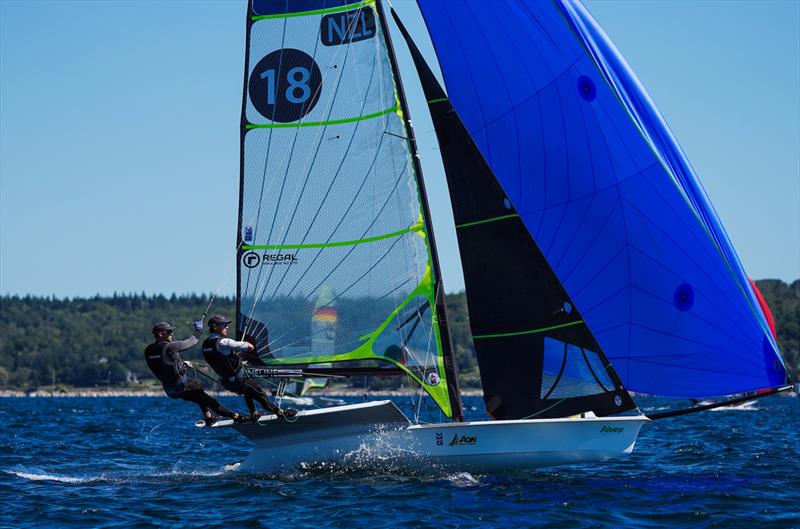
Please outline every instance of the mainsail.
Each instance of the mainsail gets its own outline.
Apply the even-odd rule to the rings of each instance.
[[[542,255],[533,253],[527,269],[531,281],[544,281],[535,300],[521,318],[494,320],[481,309],[483,305],[531,293],[499,272],[511,266],[499,256],[492,286],[482,285],[477,303],[470,302],[470,314],[478,348],[484,337],[509,340],[508,350],[498,345],[489,362],[515,361],[521,335],[545,336],[541,329],[574,321],[548,313],[560,298],[570,307],[590,335],[563,337],[565,364],[571,347],[605,356],[628,390],[659,395],[691,397],[723,395],[778,386],[786,382],[786,372],[766,320],[733,249],[685,157],[639,82],[590,16],[577,1],[527,2],[519,0],[418,0],[433,42],[448,92],[429,100],[440,140],[447,142],[462,124],[485,164],[483,189],[490,189],[493,179],[500,188],[482,200],[480,194],[463,192],[457,187],[475,176],[464,167],[448,174],[455,211],[469,212],[459,229],[468,293],[476,287],[468,272],[477,247],[501,235],[517,248],[528,235]],[[544,355],[542,375],[559,366],[548,364],[548,338],[527,346],[532,353]],[[480,228],[484,235],[465,235]],[[500,233],[501,224],[514,227]]]
[[[300,0],[289,2],[252,0],[248,9],[244,99],[242,111],[237,323],[239,334],[257,343],[257,352],[267,365],[306,364],[348,361],[379,361],[399,367],[420,384],[448,416],[460,416],[460,406],[446,325],[440,275],[404,99],[382,15],[371,0],[354,3],[343,0]]]

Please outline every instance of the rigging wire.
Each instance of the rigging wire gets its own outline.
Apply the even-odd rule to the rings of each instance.
[[[200,318],[201,321],[204,321],[209,312],[212,305],[219,293],[227,284],[230,278],[231,273],[231,269],[236,261],[236,259],[232,259],[234,260],[230,260],[228,267],[223,275],[223,281],[213,292],[208,304],[206,306]],[[238,259],[238,253],[242,243],[240,242],[236,247],[235,252]]]

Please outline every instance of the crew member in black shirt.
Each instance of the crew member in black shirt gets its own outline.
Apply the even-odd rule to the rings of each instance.
[[[222,416],[228,417],[240,423],[245,417],[224,407],[215,399],[206,393],[202,384],[197,379],[188,379],[186,375],[188,362],[182,360],[179,353],[189,349],[198,343],[204,323],[200,320],[194,322],[195,332],[187,339],[173,342],[174,327],[163,321],[156,323],[152,330],[155,342],[147,346],[144,352],[146,363],[155,376],[162,384],[164,391],[170,398],[183,400],[195,403],[200,407],[206,424],[212,424],[215,419],[209,409]]]

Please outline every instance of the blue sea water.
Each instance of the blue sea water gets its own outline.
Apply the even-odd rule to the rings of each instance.
[[[268,476],[245,475],[225,470],[225,465],[242,459],[250,451],[250,442],[228,429],[196,429],[192,423],[200,415],[192,405],[163,398],[0,398],[0,527],[109,527],[120,528],[175,527],[385,528],[448,527],[638,527],[800,528],[800,448],[798,444],[799,398],[769,397],[746,409],[712,411],[646,424],[632,456],[623,460],[497,475],[448,472],[420,475],[339,467],[291,472]],[[472,419],[484,418],[481,398],[465,399]],[[654,411],[661,403],[637,399],[645,411]],[[394,399],[408,413],[408,397]],[[226,405],[243,408],[238,399],[225,399]],[[438,419],[430,411],[422,419]]]

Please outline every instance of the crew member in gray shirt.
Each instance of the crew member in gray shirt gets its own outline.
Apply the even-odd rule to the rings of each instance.
[[[255,348],[253,344],[243,341],[237,341],[227,337],[231,321],[217,314],[208,320],[209,329],[211,333],[203,343],[202,348],[204,358],[219,376],[219,380],[223,387],[232,392],[242,395],[250,412],[252,420],[256,420],[259,415],[256,411],[254,401],[259,403],[266,411],[273,413],[279,417],[296,415],[296,410],[290,409],[283,410],[269,401],[266,392],[255,379],[247,377],[243,371],[244,363],[239,353],[251,352]]]

